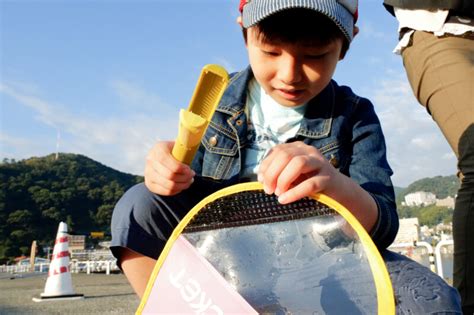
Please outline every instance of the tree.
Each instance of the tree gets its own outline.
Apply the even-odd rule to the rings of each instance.
[[[82,155],[68,154],[60,154],[60,158],[56,160],[53,155],[42,157],[33,157],[22,161],[6,160],[0,166],[0,263],[20,254],[25,248],[29,247],[33,239],[39,243],[50,244],[55,238],[59,222],[64,221],[68,224],[69,230],[79,234],[88,234],[92,231],[109,229],[112,210],[118,200],[128,188],[144,179],[141,177],[120,172],[101,164]]]
[[[8,224],[18,228],[30,229],[29,228],[32,222],[33,216],[33,214],[28,210],[17,210],[9,214],[7,221]]]
[[[407,194],[419,191],[431,192],[431,193],[435,194],[438,199],[443,199],[449,196],[455,197],[460,186],[459,179],[454,175],[451,176],[438,176],[430,178],[426,178],[416,181],[411,184],[406,188],[401,190],[397,190],[397,203],[400,204],[404,197]]]
[[[104,226],[108,224],[110,224],[112,215],[112,213],[114,206],[109,204],[107,205],[102,205],[97,209],[97,213],[95,215],[95,219],[98,224]],[[108,225],[107,228],[108,230]]]
[[[418,216],[421,225],[434,226],[440,223],[443,223],[447,218],[451,218],[453,213],[453,211],[445,207],[434,206],[431,206],[420,209]]]

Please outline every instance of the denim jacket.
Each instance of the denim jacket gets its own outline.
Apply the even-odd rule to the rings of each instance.
[[[309,102],[299,130],[294,138],[288,142],[300,141],[316,147],[327,160],[342,173],[350,177],[373,196],[377,204],[379,213],[377,222],[370,235],[379,249],[383,249],[391,244],[398,230],[398,217],[396,210],[393,186],[390,179],[392,171],[387,161],[385,142],[379,121],[369,100],[356,96],[349,87],[339,86],[332,80],[321,93]],[[247,144],[247,118],[245,112],[247,85],[253,75],[251,69],[247,69],[232,75],[230,83],[223,96],[204,136],[200,147],[193,161],[192,167],[198,176],[207,177],[227,185],[238,183],[244,150]]]

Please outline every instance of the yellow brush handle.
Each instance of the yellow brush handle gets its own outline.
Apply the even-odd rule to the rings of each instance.
[[[178,135],[174,146],[172,152],[173,157],[179,161],[190,165],[199,146],[202,137],[223,94],[228,83],[228,75],[225,69],[217,65],[207,65],[204,66],[187,110],[180,110],[180,119]]]
[[[180,112],[180,120],[178,134],[175,144],[172,151],[172,154],[177,160],[189,165],[192,161],[204,132],[207,124],[207,120],[200,116],[189,111],[181,109]]]

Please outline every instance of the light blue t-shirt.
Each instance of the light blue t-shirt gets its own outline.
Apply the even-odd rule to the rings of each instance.
[[[301,121],[304,115],[307,104],[291,107],[287,107],[279,104],[268,95],[255,79],[251,79],[248,85],[248,95],[246,103],[246,111],[248,119],[248,131],[247,136],[248,144],[244,151],[244,156],[241,177],[255,181],[259,165],[270,149],[276,145],[282,143],[295,136],[300,127]]]

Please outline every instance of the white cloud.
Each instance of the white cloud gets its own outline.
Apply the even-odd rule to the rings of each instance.
[[[161,103],[158,97],[138,87],[123,81],[118,81],[114,86],[118,95],[130,110],[124,113],[115,113],[109,113],[107,117],[101,117],[90,114],[78,116],[63,106],[51,103],[34,95],[29,95],[7,84],[0,85],[0,92],[10,97],[18,104],[31,109],[34,116],[40,123],[55,128],[50,131],[54,136],[57,128],[61,134],[59,151],[83,154],[119,170],[142,175],[146,153],[158,139],[173,139],[177,130],[177,124],[178,110],[173,112],[168,105]],[[45,141],[38,135],[33,135],[29,138],[20,137],[2,132],[5,135],[0,138],[0,142],[13,156],[6,157],[19,159],[52,153],[55,147],[51,142],[56,140]],[[153,116],[146,112],[141,114],[134,106],[136,102],[146,106],[153,106],[156,113],[156,108],[163,108],[166,115],[160,112]]]
[[[419,137],[412,138],[410,142],[410,144],[417,148],[421,150],[428,150],[433,149],[434,143],[436,141],[430,140],[430,139],[426,137],[422,137],[418,136]]]
[[[240,70],[227,59],[225,58],[216,58],[216,63],[224,67],[228,73],[231,73],[239,71]]]
[[[454,163],[456,163],[456,157],[454,153],[453,152],[449,152],[444,154],[441,156],[441,159],[446,160],[450,160]]]
[[[375,104],[386,138],[389,162],[394,170],[393,181],[396,186],[406,186],[419,178],[456,174],[456,160],[448,144],[435,123],[425,109],[417,101],[414,96],[404,73],[400,73],[390,70],[371,87],[372,93],[369,97]]]
[[[170,105],[165,103],[159,96],[146,90],[138,84],[124,80],[112,80],[109,85],[118,97],[122,105],[131,109],[142,112],[155,111],[159,108],[160,112],[164,112],[168,113],[174,110]]]
[[[361,21],[359,26],[360,30],[360,36],[365,37],[370,39],[381,40],[385,39],[393,34],[387,34],[381,31],[379,27],[374,27],[374,26],[371,22],[366,19],[366,20]]]
[[[45,151],[41,149],[45,147],[46,141],[38,141],[38,139],[34,140],[31,138],[25,138],[6,134],[2,129],[2,133],[0,135],[0,153],[2,157],[12,158],[27,157],[47,154],[53,151]],[[54,148],[52,145],[50,148]]]
[[[19,92],[19,89],[7,84],[0,84],[0,92],[14,99],[19,103],[28,107],[34,111],[35,118],[50,126],[55,127],[54,116],[63,116],[68,115],[59,106],[55,106],[48,103],[44,101],[37,97],[30,96],[30,95]]]

